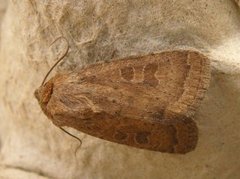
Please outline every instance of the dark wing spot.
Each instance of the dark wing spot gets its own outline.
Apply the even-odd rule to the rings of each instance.
[[[134,75],[134,71],[132,67],[124,67],[126,68],[122,68],[121,71],[121,75],[125,80],[129,81],[133,79]]]
[[[153,63],[146,65],[144,69],[144,83],[149,85],[153,87],[156,87],[158,85],[158,81],[155,76],[154,76],[158,69],[158,64],[154,63]]]
[[[142,144],[147,144],[149,140],[148,139],[149,134],[150,136],[150,132],[140,132],[136,134],[135,139],[137,143]]]
[[[127,134],[120,131],[117,131],[114,136],[115,139],[121,141],[126,139],[128,135]]]

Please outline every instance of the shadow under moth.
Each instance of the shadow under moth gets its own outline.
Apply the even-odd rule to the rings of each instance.
[[[186,153],[193,150],[196,146],[198,139],[198,128],[193,118],[196,110],[200,104],[209,85],[210,77],[210,67],[208,58],[196,51],[186,50],[175,50],[173,51],[167,51],[156,54],[151,54],[143,56],[133,57],[107,62],[92,64],[77,71],[63,74],[58,74],[42,85],[35,91],[35,95],[43,111],[54,124],[59,127],[68,126],[90,135],[113,142],[139,148],[156,151],[172,153]]]

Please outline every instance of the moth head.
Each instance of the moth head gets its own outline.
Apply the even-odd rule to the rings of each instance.
[[[50,81],[46,83],[39,87],[34,93],[34,94],[42,108],[43,108],[44,106],[45,108],[48,103],[51,97],[53,90],[53,82]]]

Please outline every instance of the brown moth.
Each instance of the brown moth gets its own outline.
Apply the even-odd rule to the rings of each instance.
[[[59,127],[66,126],[71,127],[90,135],[113,142],[139,148],[156,151],[172,153],[185,153],[193,150],[196,146],[198,139],[198,129],[194,120],[193,121],[194,114],[200,103],[209,85],[210,75],[209,59],[196,51],[182,50],[176,50],[142,56],[134,57],[94,64],[85,67],[78,71],[64,74],[58,74],[41,86],[35,91],[35,95],[43,111],[54,124]]]

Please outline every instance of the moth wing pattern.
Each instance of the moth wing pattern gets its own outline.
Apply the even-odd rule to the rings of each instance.
[[[209,59],[203,55],[196,51],[182,50],[176,50],[136,57],[128,58],[90,65],[82,69],[70,73],[57,75],[47,82],[53,84],[51,96],[47,104],[42,107],[54,124],[58,126],[68,126],[93,136],[114,142],[140,148],[156,151],[172,153],[185,153],[193,150],[196,146],[198,138],[198,129],[193,119],[195,112],[200,104],[208,87],[210,79],[210,74]]]

